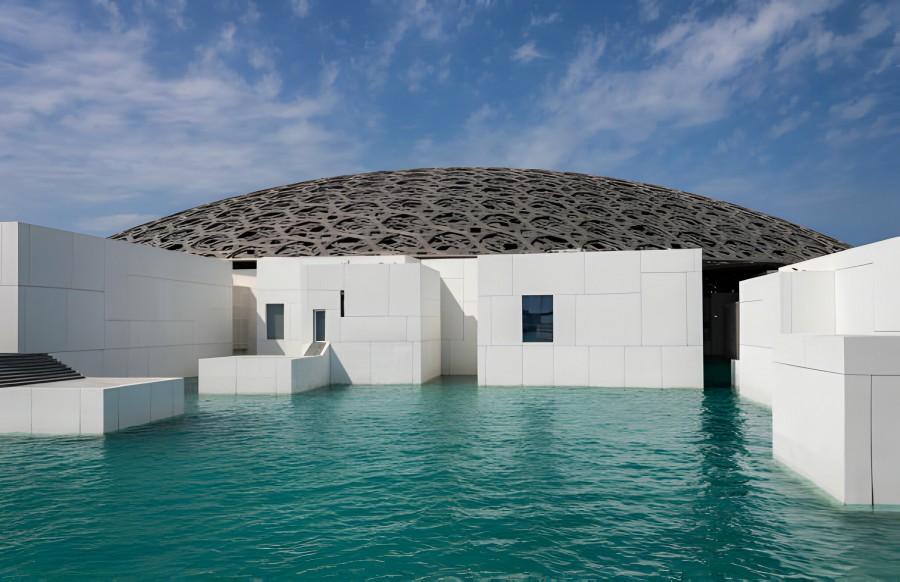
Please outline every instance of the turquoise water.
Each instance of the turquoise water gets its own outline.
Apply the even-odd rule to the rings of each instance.
[[[292,397],[191,397],[185,417],[100,438],[0,437],[0,577],[101,577],[152,578],[209,576],[339,578],[582,578],[655,574],[674,577],[900,576],[900,514],[843,509],[771,460],[769,412],[741,401],[729,390],[639,390],[544,388],[477,388],[469,383],[447,381],[429,386],[331,388]]]

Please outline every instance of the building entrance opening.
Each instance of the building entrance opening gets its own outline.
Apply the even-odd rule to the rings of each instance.
[[[325,341],[325,310],[313,310],[313,341],[320,342]]]
[[[704,366],[705,386],[710,387],[730,387],[732,383],[731,360],[739,359],[738,348],[739,321],[737,306],[740,281],[762,275],[781,266],[773,263],[732,264],[711,261],[703,265],[703,324],[704,346]]]

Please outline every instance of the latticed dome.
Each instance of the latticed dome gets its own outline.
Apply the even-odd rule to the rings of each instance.
[[[221,258],[252,259],[267,256],[329,256],[403,254],[418,256],[458,256],[504,253],[532,253],[579,249],[586,251],[703,248],[705,261],[771,264],[787,264],[846,249],[847,244],[784,220],[728,203],[676,190],[634,182],[582,174],[537,170],[489,168],[443,168],[378,172],[327,178],[272,188],[199,206],[116,234],[111,238]]]

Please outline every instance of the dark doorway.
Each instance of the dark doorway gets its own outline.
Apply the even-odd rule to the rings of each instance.
[[[739,358],[739,285],[740,281],[763,275],[782,266],[778,264],[744,263],[730,263],[709,261],[703,264],[703,327],[704,349],[704,384],[708,387],[731,387],[731,361]]]
[[[325,310],[314,310],[313,312],[314,318],[313,341],[320,342],[325,340],[325,320],[326,322],[325,314],[326,314]]]

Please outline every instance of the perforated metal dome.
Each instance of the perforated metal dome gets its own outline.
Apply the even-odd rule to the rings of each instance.
[[[652,185],[581,174],[536,170],[488,168],[442,168],[377,172],[315,180],[268,189],[199,206],[116,234],[110,238],[220,258],[251,259],[268,256],[329,256],[403,254],[418,256],[461,256],[482,254],[547,252],[561,250],[633,250],[702,247],[707,262],[787,264],[846,249],[849,245],[793,223],[722,201]]]

